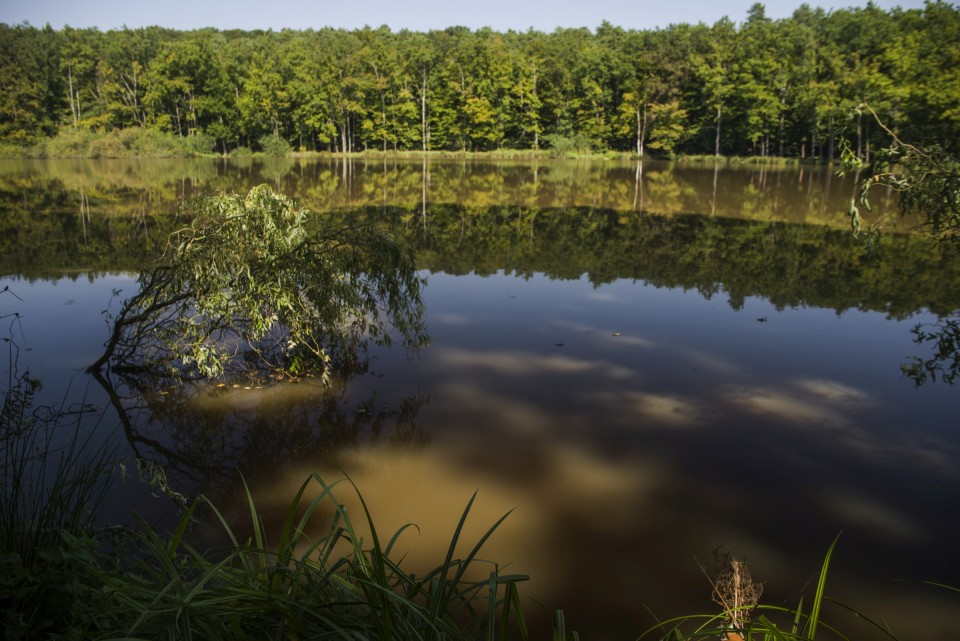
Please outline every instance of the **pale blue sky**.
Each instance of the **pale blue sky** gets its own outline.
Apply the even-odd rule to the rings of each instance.
[[[713,23],[725,15],[740,24],[754,0],[486,0],[482,2],[378,0],[355,2],[343,0],[0,0],[0,22],[11,24],[26,22],[39,27],[48,23],[58,30],[66,24],[75,27],[97,27],[103,30],[154,25],[184,30],[212,26],[221,29],[303,29],[329,26],[350,29],[386,24],[394,30],[406,29],[422,31],[460,25],[476,29],[487,25],[498,31],[535,29],[548,32],[558,27],[596,27],[604,20],[623,28],[652,29],[674,23]],[[768,0],[765,4],[768,16],[774,18],[788,17],[801,4],[801,0]],[[808,4],[829,10],[853,6],[865,6],[867,0],[810,0]],[[892,7],[915,8],[924,6],[922,0],[876,0],[874,4],[886,10]]]

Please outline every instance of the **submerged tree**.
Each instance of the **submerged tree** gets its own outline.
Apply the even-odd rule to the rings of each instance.
[[[179,377],[237,374],[321,374],[326,381],[336,361],[350,362],[370,342],[389,344],[397,334],[405,344],[416,346],[426,342],[420,289],[423,284],[410,256],[391,239],[369,227],[331,229],[286,198],[262,184],[245,195],[223,195],[198,202],[191,225],[173,234],[168,249],[152,269],[139,277],[140,292],[126,300],[112,320],[112,331],[103,354],[88,369],[94,373],[106,367]]]

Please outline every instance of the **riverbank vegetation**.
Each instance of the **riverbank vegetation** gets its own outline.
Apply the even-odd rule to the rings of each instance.
[[[290,151],[348,153],[380,151],[495,152],[526,150],[565,156],[602,153],[723,155],[833,160],[839,153],[838,131],[846,125],[856,154],[865,159],[888,142],[887,132],[865,117],[847,118],[857,105],[868,101],[903,140],[954,145],[960,138],[960,97],[954,77],[960,61],[960,8],[938,0],[918,9],[884,11],[874,5],[828,12],[803,5],[789,18],[772,21],[758,3],[739,24],[729,19],[641,31],[605,23],[595,28],[500,33],[456,27],[423,33],[376,28],[265,31],[176,31],[159,27],[113,31],[0,24],[0,74],[4,89],[0,109],[0,139],[6,152],[50,156],[138,156],[211,153],[287,155]]]
[[[159,530],[138,517],[134,526],[95,527],[104,494],[120,475],[114,452],[92,448],[76,424],[65,425],[63,410],[40,422],[31,403],[32,379],[16,378],[3,388],[0,451],[4,463],[0,499],[0,622],[5,640],[29,641],[54,638],[93,639],[287,639],[291,638],[450,639],[456,640],[528,638],[519,587],[528,577],[504,572],[497,563],[482,556],[481,549],[506,516],[475,541],[462,541],[462,531],[474,499],[470,498],[446,551],[439,551],[436,568],[412,572],[393,549],[402,535],[413,536],[414,528],[403,528],[386,540],[375,529],[372,516],[365,510],[355,522],[342,504],[343,492],[357,491],[348,483],[328,483],[313,474],[292,498],[281,532],[267,532],[251,497],[247,523],[233,523],[203,496],[190,503],[170,532]],[[221,544],[209,546],[212,528]]]

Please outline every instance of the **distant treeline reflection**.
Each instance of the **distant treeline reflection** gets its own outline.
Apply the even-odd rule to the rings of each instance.
[[[585,207],[536,208],[520,206],[469,206],[445,204],[410,207],[368,206],[324,213],[324,217],[338,217],[343,225],[375,224],[415,249],[419,268],[433,272],[487,275],[502,272],[527,278],[539,272],[553,279],[588,278],[595,286],[621,279],[641,280],[655,286],[695,290],[705,296],[723,296],[737,309],[748,296],[763,297],[779,307],[802,306],[879,311],[900,319],[925,309],[944,316],[954,313],[960,296],[960,257],[955,249],[915,235],[885,234],[869,243],[845,230],[806,224],[732,219],[695,214],[659,215]],[[138,272],[159,253],[169,234],[185,223],[175,215],[125,214],[112,216],[56,213],[38,214],[21,209],[7,210],[0,225],[0,273],[24,278],[89,277],[105,273]]]
[[[294,198],[314,212],[370,206],[413,208],[440,203],[479,207],[502,205],[544,209],[574,206],[658,214],[701,213],[724,217],[811,223],[840,228],[849,227],[845,215],[855,191],[854,176],[837,177],[831,168],[806,166],[757,168],[719,163],[687,165],[661,162],[592,161],[473,161],[465,159],[432,159],[428,162],[392,159],[308,161],[295,159],[99,160],[0,160],[0,210],[96,214],[139,217],[176,212],[187,198],[219,192],[244,193],[265,182],[278,192]],[[868,218],[867,225],[892,207],[889,196],[878,191],[870,197],[877,212]]]

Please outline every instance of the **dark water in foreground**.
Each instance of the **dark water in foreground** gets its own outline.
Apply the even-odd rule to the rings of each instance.
[[[308,472],[352,475],[385,533],[412,521],[421,527],[404,538],[411,565],[438,563],[468,497],[479,490],[469,529],[475,538],[507,510],[515,509],[491,541],[485,556],[534,577],[526,592],[549,608],[564,607],[568,624],[586,639],[633,638],[661,617],[712,610],[709,585],[700,568],[720,545],[746,559],[765,586],[764,602],[793,604],[816,575],[826,547],[841,530],[827,594],[890,625],[902,639],[948,639],[960,634],[960,598],[918,581],[960,584],[960,481],[957,389],[938,381],[916,386],[899,366],[931,350],[914,342],[911,328],[960,310],[960,261],[950,251],[905,234],[887,233],[872,250],[845,230],[843,214],[853,183],[812,168],[767,171],[577,163],[505,164],[341,164],[96,163],[0,164],[1,289],[8,284],[22,300],[0,298],[3,315],[14,308],[22,317],[20,366],[43,378],[45,399],[101,406],[99,437],[164,466],[172,484],[188,495],[203,492],[241,513],[236,471],[242,471],[266,514],[279,514]],[[413,246],[428,284],[424,292],[431,346],[413,355],[397,348],[372,351],[368,369],[326,391],[310,381],[261,389],[122,391],[129,424],[123,427],[104,392],[81,371],[98,355],[106,330],[101,313],[116,288],[129,295],[134,276],[182,221],[173,217],[178,201],[220,188],[240,191],[264,181],[343,221],[374,220]],[[108,515],[119,520],[131,507],[162,521],[174,512],[171,503],[130,482],[117,493]],[[834,608],[826,619],[857,632],[843,612]]]

